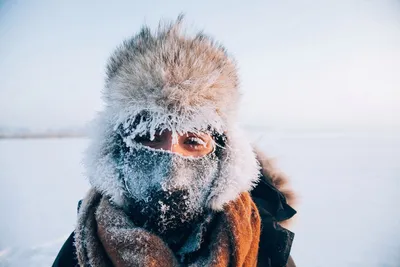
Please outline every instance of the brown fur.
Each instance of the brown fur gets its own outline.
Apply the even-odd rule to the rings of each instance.
[[[258,162],[259,162],[261,167],[261,171],[265,178],[269,180],[285,197],[289,205],[295,208],[297,203],[298,203],[298,199],[297,195],[290,185],[290,179],[282,172],[276,167],[272,159],[268,157],[259,149],[255,148],[256,153]],[[294,220],[292,218],[286,221],[282,222],[281,221],[281,225],[287,227],[292,224]]]
[[[236,199],[241,192],[249,191],[256,183],[259,172],[259,167],[248,139],[242,132],[237,123],[237,114],[240,96],[238,75],[235,61],[222,46],[201,32],[194,34],[188,34],[184,31],[181,16],[175,22],[161,24],[154,33],[146,26],[136,35],[122,43],[111,56],[107,68],[107,76],[103,96],[106,103],[104,111],[99,114],[94,124],[91,134],[92,141],[87,151],[84,162],[91,185],[112,198],[113,202],[123,206],[124,184],[113,178],[119,173],[113,162],[113,145],[115,130],[120,128],[129,133],[125,142],[129,146],[134,137],[149,134],[152,138],[157,131],[171,130],[174,142],[179,133],[211,131],[221,134],[225,133],[227,142],[221,160],[221,172],[212,189],[212,193],[206,205],[215,211],[221,211],[225,203]],[[135,124],[136,118],[146,118]]]

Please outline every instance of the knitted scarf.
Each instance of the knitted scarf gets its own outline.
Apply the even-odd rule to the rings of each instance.
[[[241,194],[237,199],[226,204],[223,211],[216,213],[213,219],[213,224],[207,224],[209,229],[207,236],[202,238],[202,247],[190,255],[190,261],[184,261],[177,251],[173,251],[164,240],[155,234],[135,225],[125,212],[112,204],[107,197],[102,195],[92,188],[84,200],[80,209],[78,223],[75,232],[75,243],[79,265],[87,267],[104,267],[113,266],[117,267],[150,266],[160,266],[171,267],[180,266],[243,267],[253,267],[257,266],[258,249],[260,237],[260,216],[256,206],[247,192]]]

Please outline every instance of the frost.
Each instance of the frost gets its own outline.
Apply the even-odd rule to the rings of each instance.
[[[137,199],[147,202],[151,201],[150,188],[167,191],[173,188],[197,191],[198,201],[206,201],[206,206],[214,210],[222,210],[224,204],[236,198],[242,192],[250,190],[258,178],[259,167],[253,151],[247,137],[241,134],[240,130],[232,125],[228,127],[213,109],[204,107],[199,110],[183,114],[161,113],[163,110],[135,109],[126,109],[118,110],[108,107],[104,112],[100,113],[92,128],[92,141],[87,151],[84,161],[87,175],[92,185],[105,194],[111,197],[111,201],[122,207],[126,204],[126,196],[130,195]],[[207,158],[198,158],[184,157],[168,151],[157,150],[142,146],[133,140],[135,136],[150,134],[153,138],[156,131],[161,131],[169,129],[175,136],[189,132],[197,134],[208,132],[224,133],[227,138],[225,146],[221,148],[222,154],[218,160],[218,167],[205,164]],[[207,194],[199,191],[208,190]],[[186,198],[187,202],[193,201]],[[193,179],[194,175],[198,179]]]
[[[197,133],[201,133],[208,132],[210,128],[216,132],[222,134],[226,126],[224,121],[216,112],[214,107],[209,107],[205,106],[200,108],[192,109],[184,113],[178,112],[168,112],[159,107],[151,109],[148,107],[138,107],[134,108],[130,107],[122,110],[109,109],[110,119],[114,131],[121,130],[126,137],[133,139],[137,136],[142,136],[149,134],[152,141],[157,131],[163,132],[165,130],[172,131],[173,141],[176,144],[178,135],[181,135],[188,132]]]
[[[178,226],[182,223],[186,223],[191,221],[204,211],[207,206],[207,202],[213,182],[217,179],[219,160],[213,153],[200,158],[186,157],[167,151],[155,150],[139,144],[135,144],[134,148],[121,154],[119,159],[117,159],[118,164],[115,166],[119,171],[124,182],[128,197],[140,202],[143,208],[141,213],[153,218],[153,223],[158,225],[160,232]]]

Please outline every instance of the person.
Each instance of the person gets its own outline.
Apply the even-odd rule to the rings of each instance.
[[[84,163],[91,188],[79,206],[76,228],[63,246],[52,266],[119,266],[295,266],[290,254],[294,234],[282,226],[293,217],[296,212],[291,206],[295,199],[293,191],[289,190],[286,177],[274,169],[270,160],[256,149],[238,125],[237,113],[240,96],[237,68],[234,60],[221,45],[202,33],[191,36],[182,31],[182,15],[175,22],[161,24],[155,34],[145,25],[137,35],[129,39],[116,49],[108,62],[106,83],[104,93],[105,107],[95,120],[90,144],[85,155]]]

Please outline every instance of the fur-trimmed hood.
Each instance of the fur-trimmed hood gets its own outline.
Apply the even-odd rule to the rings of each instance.
[[[129,148],[136,136],[147,134],[152,138],[157,131],[171,130],[173,137],[186,132],[208,132],[225,136],[226,140],[222,155],[218,180],[213,185],[207,206],[214,210],[222,210],[225,203],[237,198],[240,193],[251,190],[259,178],[260,167],[250,143],[238,125],[236,116],[240,94],[238,76],[235,63],[223,47],[202,33],[192,36],[185,34],[181,28],[182,19],[181,16],[176,22],[159,26],[158,31],[153,34],[148,27],[143,27],[140,33],[124,42],[111,56],[107,69],[107,78],[103,96],[106,103],[104,111],[100,113],[95,121],[91,144],[84,160],[90,182],[97,190],[110,196],[113,202],[123,205],[125,196],[124,184],[120,179],[113,160],[113,152],[115,148],[115,136],[122,131],[124,135],[124,142]]]

